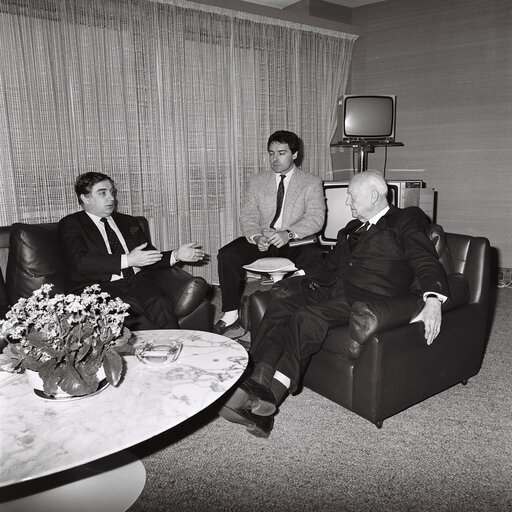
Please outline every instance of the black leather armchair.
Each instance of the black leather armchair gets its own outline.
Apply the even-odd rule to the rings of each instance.
[[[0,281],[0,309],[3,301],[5,308],[13,304],[21,297],[28,297],[45,283],[53,284],[55,292],[64,293],[66,269],[58,244],[57,223],[35,224],[16,223],[7,228],[0,228],[0,236],[9,231],[9,250],[4,287]],[[176,315],[181,328],[207,331],[211,330],[213,315],[213,306],[205,297],[210,288],[207,282],[201,277],[195,277],[176,265],[169,270],[160,271],[162,280],[168,281],[167,289],[171,290],[171,297]],[[148,222],[144,217],[136,217],[148,237],[150,236]],[[130,316],[126,324],[130,327]]]
[[[452,301],[444,307],[441,332],[432,345],[426,345],[423,323],[409,323],[422,306],[414,295],[372,303],[357,302],[353,306],[349,326],[333,328],[329,333],[323,348],[312,358],[303,380],[304,385],[381,427],[383,420],[458,383],[466,383],[469,378],[477,374],[482,362],[488,335],[490,292],[490,245],[486,238],[449,233],[445,235],[440,226],[432,226],[429,235],[435,246],[448,276]],[[256,292],[250,297],[250,321],[251,335],[255,336],[271,297],[288,295],[299,292],[301,277],[294,277],[275,283],[270,291]]]

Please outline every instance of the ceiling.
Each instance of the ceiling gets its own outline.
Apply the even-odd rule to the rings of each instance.
[[[358,7],[369,4],[381,2],[386,0],[324,0],[330,3],[352,8]],[[297,2],[299,0],[244,0],[249,2],[267,6],[269,7],[278,8],[282,9]]]

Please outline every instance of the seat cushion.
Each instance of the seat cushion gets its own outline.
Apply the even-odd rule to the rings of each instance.
[[[250,271],[270,273],[280,271],[293,271],[297,270],[297,269],[292,261],[286,258],[278,257],[263,257],[265,258],[260,258],[249,264],[243,266],[243,268]]]
[[[10,247],[6,275],[6,281],[9,300],[12,305],[21,297],[29,297],[33,292],[44,284],[50,283],[54,285],[53,292],[63,294],[65,285],[66,267],[59,248],[56,223],[38,224],[30,224],[14,223],[11,229],[9,244]]]

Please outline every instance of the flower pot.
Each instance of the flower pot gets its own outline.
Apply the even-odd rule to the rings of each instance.
[[[96,395],[109,385],[104,372],[103,367],[101,367],[96,374],[97,377],[100,383],[98,389],[94,392],[87,395],[79,396],[74,396],[62,391],[59,386],[56,395],[47,395],[44,391],[44,383],[37,372],[30,370],[25,370],[29,383],[33,388],[35,394],[40,398],[53,401],[63,401],[76,400]]]

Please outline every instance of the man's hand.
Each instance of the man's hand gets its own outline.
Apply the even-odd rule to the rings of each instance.
[[[423,321],[425,328],[425,337],[427,341],[427,345],[431,344],[440,332],[442,318],[441,309],[441,301],[434,297],[425,299],[425,305],[420,313],[413,321]]]
[[[286,231],[274,231],[268,238],[269,243],[272,244],[278,248],[280,248],[286,245],[289,241],[288,234]]]
[[[136,247],[131,251],[127,254],[127,258],[128,266],[142,267],[146,266],[151,265],[161,260],[163,254],[157,250],[150,250],[146,251],[142,250],[147,246],[147,242],[141,245]]]
[[[196,242],[192,242],[190,243],[184,244],[178,248],[175,255],[179,261],[190,262],[196,262],[202,260],[205,256],[204,252]]]
[[[253,238],[260,252],[264,252],[268,250],[269,246],[268,238],[262,235],[257,235]]]

